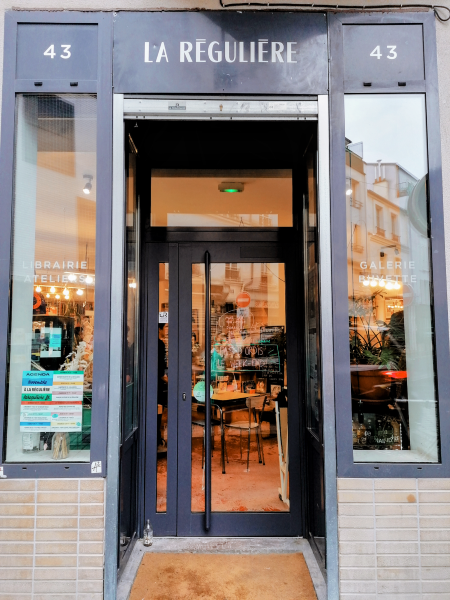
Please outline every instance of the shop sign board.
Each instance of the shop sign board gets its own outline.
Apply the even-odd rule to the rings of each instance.
[[[423,81],[425,77],[423,47],[423,32],[421,24],[361,25],[344,25],[344,70],[346,82],[358,82],[360,86],[365,83],[389,85],[417,81]]]
[[[325,13],[249,12],[204,11],[200,12],[119,12],[115,18],[114,29],[114,92],[119,93],[227,93],[306,94],[327,94],[327,27]]]
[[[98,28],[96,24],[62,24],[22,23],[18,25],[17,40],[16,79],[28,80],[68,80],[72,79],[76,82],[86,80],[97,80],[97,62],[98,50],[97,46]]]
[[[82,410],[84,375],[84,371],[23,371],[20,417],[20,432],[78,432],[82,430]]]

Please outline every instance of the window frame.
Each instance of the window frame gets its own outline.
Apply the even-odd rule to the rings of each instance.
[[[332,264],[334,367],[334,378],[336,401],[337,464],[339,477],[377,478],[434,477],[448,477],[450,473],[450,437],[442,434],[450,428],[450,378],[448,370],[449,354],[449,338],[442,181],[435,19],[434,12],[397,14],[389,13],[329,14],[329,46],[332,59],[330,63],[330,92],[331,98],[330,121],[334,125],[330,132],[331,181]],[[434,339],[437,399],[438,403],[440,463],[355,463],[353,457],[351,417],[350,358],[348,339],[347,241],[345,198],[345,147],[344,94],[391,94],[407,94],[420,93],[425,95],[426,110],[430,212],[430,254],[431,260]],[[343,27],[349,25],[422,24],[424,48],[425,80],[408,82],[406,87],[377,87],[377,83],[369,87],[344,82]]]
[[[108,394],[109,382],[110,308],[111,280],[111,211],[112,177],[112,13],[50,12],[8,11],[5,16],[4,68],[3,77],[0,166],[0,301],[2,306],[7,307],[0,321],[0,463],[7,478],[84,477],[106,477]],[[7,363],[11,307],[11,293],[10,289],[14,165],[15,119],[16,94],[29,92],[35,94],[97,94],[97,169],[96,228],[96,281],[95,302],[100,308],[95,317],[95,335],[92,422],[92,431],[96,432],[91,441],[90,461],[85,463],[71,462],[43,462],[3,463],[6,455]],[[36,87],[33,80],[17,80],[15,76],[17,36],[18,25],[23,23],[62,24],[95,24],[98,29],[98,60],[97,81],[80,81],[77,87],[71,86],[69,80],[42,79],[42,85]],[[95,461],[101,461],[102,471],[98,473],[91,473],[91,463]]]

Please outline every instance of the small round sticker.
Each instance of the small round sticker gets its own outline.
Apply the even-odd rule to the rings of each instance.
[[[195,399],[199,402],[204,403],[205,401],[205,383],[204,381],[200,381],[195,384],[193,391],[193,395]],[[211,385],[210,387],[210,398],[211,398],[213,394],[213,389]]]

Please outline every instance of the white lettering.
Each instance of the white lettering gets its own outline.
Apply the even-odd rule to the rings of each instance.
[[[296,54],[296,51],[292,49],[292,46],[298,44],[295,42],[287,42],[287,63],[297,63],[297,61],[296,60],[292,60],[292,55]]]
[[[50,261],[44,261],[44,269],[50,269]]]
[[[411,275],[411,283],[416,283],[417,279],[416,281],[417,276],[415,275]]]
[[[277,60],[280,62],[284,62],[282,55],[282,53],[284,49],[284,44],[280,42],[272,42],[272,62],[277,62]]]
[[[395,269],[399,268],[400,269],[402,268],[401,261],[396,261],[395,264]]]
[[[145,42],[144,63],[152,63],[153,61],[149,59],[149,42]]]
[[[219,42],[215,41],[209,44],[208,49],[208,56],[211,62],[213,62],[217,63],[222,61],[222,51],[216,50],[217,51],[212,50],[214,45],[219,45]],[[214,52],[216,53],[215,54],[217,58],[214,58]]]
[[[85,278],[86,276],[84,275],[80,275],[79,277],[79,281],[80,283],[84,283],[85,282]]]
[[[36,269],[40,269],[42,268],[42,264],[41,261],[36,261],[35,263],[35,267]]]
[[[38,275],[34,275],[34,279],[35,283],[37,283]]]
[[[264,60],[263,58],[264,54],[268,54],[268,50],[264,50],[264,45],[268,45],[268,40],[259,40],[258,43],[258,62],[269,62],[268,60]]]
[[[385,268],[382,266],[382,263],[383,262],[379,261],[379,268],[380,270]]]
[[[387,261],[387,267],[388,269],[392,269],[393,267],[393,261]]]
[[[86,261],[82,261],[81,264],[81,269],[87,269],[87,263]]]
[[[67,275],[63,275],[62,277],[62,281],[63,283],[67,283],[68,281],[68,277]]]
[[[359,275],[359,282],[363,282],[365,280],[365,276],[363,275]]]
[[[255,42],[250,42],[250,62],[255,62]]]
[[[26,275],[24,279],[24,282],[31,282],[31,279],[29,275]]]
[[[411,269],[415,269],[415,262],[413,261],[409,261],[409,268]]]
[[[191,42],[180,42],[180,62],[185,62],[185,58],[186,58],[188,62],[192,62],[192,59],[189,53],[191,52],[193,47]]]
[[[68,261],[67,264],[67,268],[69,269],[73,269],[74,267],[74,262],[72,261]]]
[[[160,46],[156,60],[157,63],[161,62],[161,58],[165,58],[166,62],[169,62],[164,42],[162,42]]]
[[[204,39],[197,39],[196,42],[196,62],[199,63],[203,63],[207,61],[201,59],[201,54],[206,52],[206,50],[200,48],[202,44],[206,44],[206,40]]]
[[[367,268],[367,262],[363,261],[361,262],[360,263],[360,268],[365,269]]]
[[[60,266],[58,261],[56,261],[53,266],[53,269],[60,269]]]
[[[375,262],[372,261],[370,265],[370,269],[376,269],[376,265]]]
[[[225,42],[225,60],[230,63],[235,62],[237,54],[236,46],[236,42],[233,42],[234,46],[234,55],[232,60],[231,61],[230,54],[230,42]]]
[[[249,61],[245,60],[244,59],[244,42],[239,42],[239,62],[243,63],[247,63]]]
[[[47,275],[41,275],[41,282],[47,282]]]

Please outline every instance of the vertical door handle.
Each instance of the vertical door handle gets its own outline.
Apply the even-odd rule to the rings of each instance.
[[[210,309],[211,305],[210,290],[210,255],[208,251],[205,252],[205,530],[209,531],[211,523],[211,401],[210,396],[211,374],[211,326]]]
[[[185,401],[186,401],[186,393],[182,393],[182,400]]]

